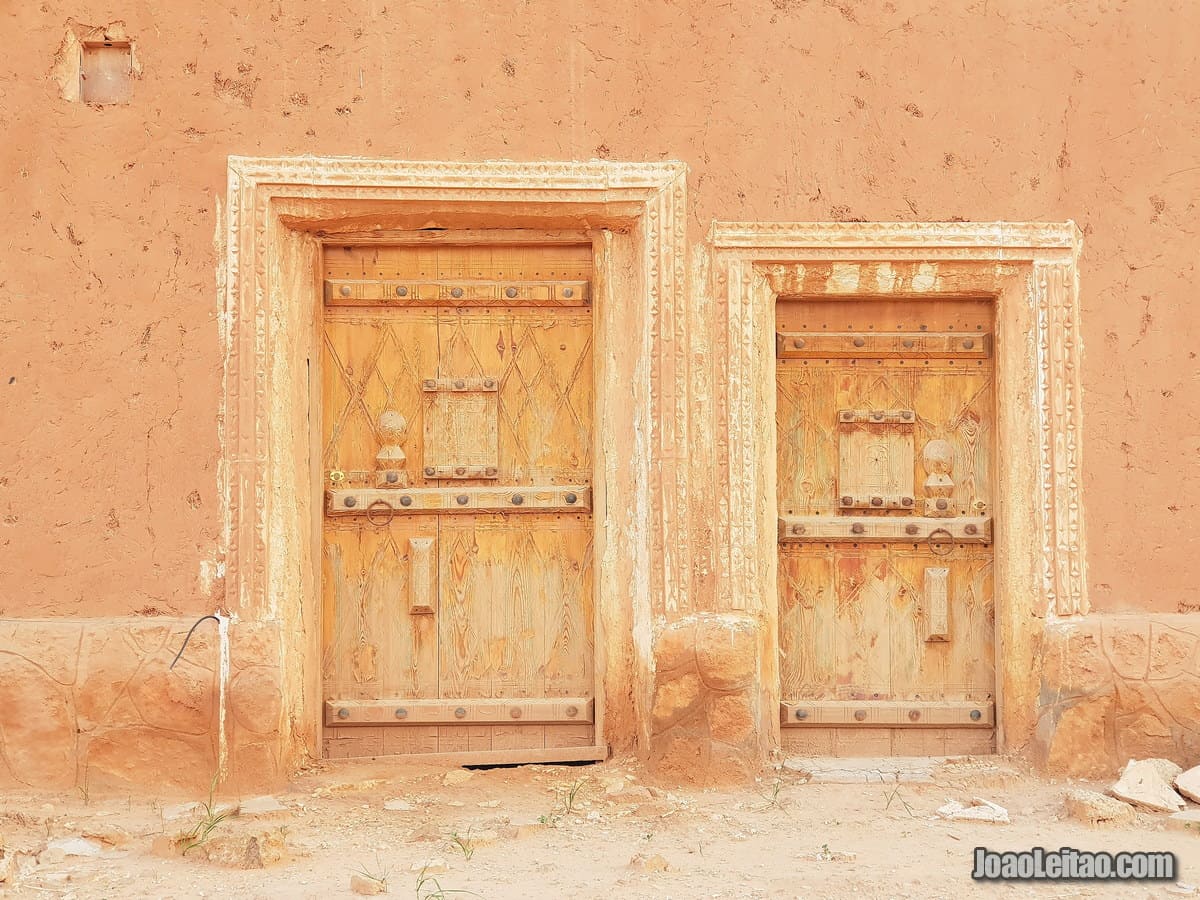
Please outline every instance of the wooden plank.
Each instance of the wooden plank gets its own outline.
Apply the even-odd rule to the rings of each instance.
[[[990,728],[995,726],[993,701],[839,700],[783,701],[780,705],[780,724],[787,727],[823,727],[844,725],[858,727],[968,727]]]
[[[459,377],[427,378],[422,380],[421,389],[426,392],[437,392],[441,391],[454,392],[483,392],[498,391],[499,383],[495,376],[477,376],[475,377]]]
[[[776,332],[776,351],[778,359],[845,358],[872,359],[882,358],[931,359],[986,359],[992,354],[992,334],[979,332],[956,333],[952,332],[897,332],[885,333],[877,331],[850,332],[804,331],[802,332]]]
[[[498,434],[499,400],[497,390],[498,381],[493,375],[480,378],[424,379],[422,387],[425,397],[423,440],[424,476],[432,479],[441,471],[456,472],[463,478],[468,469],[478,469],[497,476],[499,463]],[[443,381],[452,384],[451,388],[441,388]]]
[[[485,512],[509,513],[559,511],[564,512],[591,511],[591,488],[586,485],[567,485],[516,486],[508,488],[462,486],[458,487],[401,489],[346,488],[327,491],[327,512],[335,516],[371,514],[375,519],[383,519],[392,514],[399,515],[429,512],[451,512],[471,514]],[[387,504],[371,510],[372,504]]]
[[[924,572],[925,640],[926,641],[949,641],[948,608],[948,589],[949,567],[925,567]]]
[[[869,516],[810,516],[780,516],[778,520],[778,539],[782,542],[870,541],[875,542],[883,541],[945,543],[992,543],[992,516],[982,516],[943,518],[908,516],[885,517]]]
[[[409,541],[409,564],[410,568],[409,591],[409,612],[414,615],[431,615],[436,613],[436,569],[433,558],[432,549],[434,541],[433,537],[411,537]]]
[[[345,249],[346,245],[442,246],[449,245],[458,248],[481,245],[491,250],[505,249],[530,245],[571,245],[590,248],[590,239],[585,231],[552,231],[532,229],[422,229],[418,230],[380,229],[369,231],[332,232],[324,230],[315,232],[316,236],[332,248]]]
[[[499,281],[443,280],[434,281],[355,279],[326,279],[324,283],[324,297],[326,305],[332,307],[392,306],[401,307],[424,306],[497,307],[544,306],[567,307],[587,307],[591,302],[590,282],[578,280],[568,281]]]
[[[362,742],[344,742],[330,737],[327,729],[325,741],[326,755],[329,759],[370,758],[383,758],[417,764],[443,767],[460,766],[511,765],[533,763],[553,764],[562,762],[601,761],[608,758],[609,750],[608,745],[594,745],[582,747],[544,747],[521,750],[490,750],[426,753],[386,756],[379,752],[355,753],[354,749],[371,750],[377,744]],[[378,731],[390,733],[398,729],[382,729]],[[382,750],[383,740],[382,734],[377,742]]]
[[[595,703],[591,697],[566,697],[551,699],[373,700],[354,700],[332,699],[325,701],[325,720],[327,725],[336,726],[391,724],[401,727],[430,724],[464,725],[486,723],[492,724],[521,725],[554,723],[571,724],[592,723]]]

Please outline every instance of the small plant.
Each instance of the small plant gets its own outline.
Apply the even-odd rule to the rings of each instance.
[[[885,792],[884,796],[887,802],[885,806],[885,812],[888,810],[894,801],[898,800],[910,817],[914,816],[912,809],[907,802],[903,798],[899,796],[900,786],[898,781],[896,785],[890,794]]]
[[[189,830],[181,833],[177,841],[181,848],[181,855],[185,855],[191,850],[199,846],[209,839],[212,833],[230,814],[228,811],[218,813],[214,798],[218,777],[214,774],[210,787],[208,799],[203,805],[203,814],[198,822]]]
[[[777,778],[773,780],[769,794],[760,794],[766,802],[764,806],[760,807],[758,811],[763,811],[773,809],[783,810],[784,806],[780,797],[780,793],[784,783],[782,779]]]
[[[375,869],[369,870],[365,866],[361,866],[355,871],[364,878],[378,885],[386,894],[387,888],[387,881],[391,870],[385,869],[377,854]]]
[[[463,853],[464,859],[468,861],[472,858],[475,848],[473,843],[470,838],[471,828],[468,828],[466,835],[460,835],[454,831],[450,836],[450,840]]]
[[[559,785],[554,788],[555,794],[555,804],[548,813],[539,816],[538,822],[555,828],[561,820],[575,811],[576,804],[580,799],[580,795],[586,784],[590,781],[590,777],[584,777],[573,782],[567,786]]]
[[[445,900],[453,896],[481,896],[474,892],[460,889],[448,889],[441,886],[437,878],[427,872],[426,868],[422,868],[417,877],[416,888],[416,900]]]

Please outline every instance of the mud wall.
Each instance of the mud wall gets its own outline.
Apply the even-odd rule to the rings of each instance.
[[[1,16],[14,40],[0,66],[0,161],[7,219],[0,269],[0,619],[30,619],[0,632],[5,681],[40,685],[36,699],[12,695],[6,730],[48,708],[65,756],[37,781],[80,782],[90,770],[119,783],[128,748],[155,731],[146,760],[171,760],[174,740],[199,773],[245,746],[245,771],[274,772],[278,761],[277,648],[271,641],[251,646],[222,682],[213,637],[192,646],[194,672],[181,680],[162,671],[189,623],[223,602],[223,528],[217,488],[222,357],[219,339],[216,236],[229,156],[322,154],[424,159],[681,159],[689,165],[689,238],[700,241],[712,220],[1075,220],[1083,230],[1085,477],[1091,595],[1098,616],[1070,627],[1084,631],[1167,628],[1159,614],[1200,612],[1200,592],[1190,571],[1200,483],[1191,473],[1200,438],[1192,307],[1200,69],[1189,38],[1200,29],[1200,8],[1190,4],[883,2],[776,0],[740,3],[464,3],[451,22],[443,3],[131,3],[11,4]],[[1112,755],[1123,752],[1117,731],[1142,728],[1148,708],[1181,753],[1200,752],[1178,725],[1195,691],[1194,653],[1168,698],[1154,701],[1131,676],[1114,657],[1081,695],[1071,674],[1047,670],[1042,745],[1051,765],[1065,734],[1100,727]],[[129,104],[97,107],[80,102],[71,63],[80,36],[102,27],[133,42],[137,69]],[[255,711],[237,733],[235,684],[242,668]],[[187,688],[157,712],[151,693]],[[1045,650],[1080,640],[1048,631]]]

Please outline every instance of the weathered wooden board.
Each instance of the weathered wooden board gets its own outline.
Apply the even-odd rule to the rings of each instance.
[[[534,485],[508,488],[461,486],[438,488],[390,489],[351,488],[327,491],[327,513],[338,516],[370,514],[375,519],[385,519],[390,515],[436,512],[473,514],[483,512],[524,513],[554,511],[591,511],[591,488],[585,484],[566,485]]]
[[[583,724],[592,722],[594,701],[588,697],[573,698],[498,700],[416,700],[394,699],[360,700],[330,699],[325,702],[325,720],[327,725],[392,724],[408,725],[457,724],[468,725],[487,724],[522,725],[545,724]]]
[[[475,306],[498,307],[543,306],[586,307],[591,303],[590,283],[586,281],[527,282],[509,281],[505,282],[456,280],[440,281],[331,279],[324,282],[325,305],[336,307],[387,306]]]
[[[904,728],[831,726],[782,729],[781,742],[783,752],[789,756],[884,757],[890,756],[905,757],[937,756],[986,755],[995,752],[995,730],[978,728]],[[881,780],[878,774],[862,772],[862,781],[868,782]]]
[[[990,701],[967,701],[819,700],[782,702],[780,708],[780,722],[783,726],[806,727],[840,725],[849,725],[859,727],[994,727],[994,704]]]
[[[992,539],[992,518],[988,516],[941,518],[910,516],[869,516],[861,515],[821,516],[779,516],[778,529],[780,542],[870,541],[943,543],[950,542],[973,543],[990,543]]]
[[[991,356],[992,342],[990,333],[916,332],[896,333],[882,333],[878,331],[850,332],[803,331],[799,332],[780,332],[776,334],[776,352],[779,359],[830,358],[847,358],[870,359],[886,358],[923,359],[941,358],[952,359],[983,359]]]

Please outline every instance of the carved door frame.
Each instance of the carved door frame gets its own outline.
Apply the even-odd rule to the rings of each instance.
[[[995,555],[996,563],[997,742],[1001,752],[1026,745],[1035,727],[1040,670],[1038,651],[1043,619],[1088,612],[1081,482],[1080,332],[1077,266],[1082,236],[1074,224],[985,223],[714,223],[710,231],[712,288],[717,314],[717,429],[728,437],[717,444],[717,484],[728,493],[716,523],[721,606],[744,610],[761,622],[761,727],[773,747],[779,747],[779,713],[774,305],[779,295],[816,297],[991,297],[996,304],[997,466]]]
[[[686,335],[695,316],[686,291],[686,167],[681,163],[453,163],[324,158],[230,158],[223,235],[219,325],[225,353],[223,401],[220,416],[226,607],[236,623],[230,634],[237,653],[237,620],[275,623],[279,641],[262,656],[277,655],[283,680],[278,718],[285,745],[263,748],[284,768],[304,755],[319,756],[321,720],[320,623],[321,482],[317,404],[320,391],[321,245],[326,239],[370,241],[427,229],[529,229],[586,232],[594,247],[595,433],[596,738],[622,750],[647,745],[653,663],[648,651],[654,611],[669,597],[685,605],[690,584],[669,574],[690,569],[689,547],[674,540],[685,503],[689,399]],[[228,770],[227,711],[222,696],[219,740],[222,772]]]

